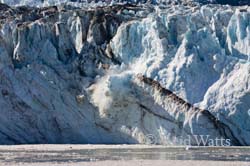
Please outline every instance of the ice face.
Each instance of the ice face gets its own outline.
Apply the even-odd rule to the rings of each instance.
[[[0,2],[3,3],[13,6],[26,6],[24,5],[41,7],[44,6],[52,6],[56,5],[65,4],[64,3],[76,6],[93,6],[91,7],[97,6],[101,6],[109,4],[129,3],[135,4],[142,3],[150,3],[155,5],[158,4],[166,5],[175,4],[184,4],[182,3],[188,4],[192,3],[199,4],[197,3],[204,4],[216,4],[231,5],[235,6],[244,5],[249,5],[249,0],[127,0],[123,1],[115,0],[107,0],[103,1],[99,0],[92,1],[94,0],[1,0]]]
[[[236,123],[240,119],[245,119],[244,123],[238,124],[243,127],[248,120],[247,111],[250,105],[246,100],[249,89],[243,85],[248,85],[249,77],[249,65],[248,61],[249,51],[249,12],[240,12],[240,10],[233,11],[229,9],[213,11],[210,7],[204,7],[189,15],[187,14],[183,20],[183,15],[166,13],[161,11],[155,15],[151,15],[139,22],[135,21],[124,24],[118,29],[117,34],[111,41],[111,46],[114,54],[123,62],[128,65],[131,72],[137,73],[141,73],[149,78],[153,78],[159,82],[166,88],[174,92],[189,102],[208,108],[218,117],[226,121],[230,119]],[[232,100],[244,99],[244,103],[240,104]],[[230,117],[224,117],[226,111]],[[249,135],[245,131],[243,135]],[[240,75],[241,79],[236,80]],[[169,111],[171,108],[164,108]],[[214,16],[209,14],[214,12]],[[230,125],[233,130],[234,125]],[[237,86],[237,88],[232,87]]]
[[[230,139],[233,145],[249,145],[249,120],[248,111],[250,106],[249,99],[249,29],[250,25],[249,16],[250,10],[246,7],[236,7],[215,5],[195,6],[176,5],[170,6],[160,6],[144,5],[140,6],[126,5],[117,5],[92,9],[61,5],[56,7],[39,8],[25,7],[9,7],[1,4],[0,56],[0,104],[1,108],[0,125],[0,143],[4,144],[25,143],[145,143],[148,135],[153,135],[157,144],[178,144],[174,139],[180,140],[197,135],[208,135],[213,139],[219,137]],[[192,139],[192,145],[197,143]]]

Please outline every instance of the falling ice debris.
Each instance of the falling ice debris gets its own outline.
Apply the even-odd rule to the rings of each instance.
[[[84,98],[85,98],[84,94],[81,94],[76,96],[76,101],[80,104],[84,102]]]

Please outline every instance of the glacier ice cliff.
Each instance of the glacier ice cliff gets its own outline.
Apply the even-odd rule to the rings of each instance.
[[[250,52],[250,8],[246,6],[237,7],[216,5],[186,5],[178,4],[170,6],[136,5],[115,5],[99,7],[80,7],[65,5],[47,7],[11,6],[0,3],[0,144],[64,143],[108,143],[112,144],[127,143],[145,143],[149,134],[154,136],[157,144],[173,144],[175,139],[192,138],[192,144],[196,145],[193,135],[209,135],[211,139],[221,138],[230,139],[232,145],[250,145],[250,117],[249,113],[250,105],[250,64],[249,60]]]
[[[125,4],[129,3],[130,4],[144,4],[165,5],[176,4],[174,5],[181,4],[189,5],[196,4],[213,4],[230,5],[235,6],[246,5],[250,5],[250,1],[248,0],[0,0],[0,3],[9,4],[7,5],[16,6],[34,6],[41,7],[65,4],[68,4],[76,6],[90,6],[88,5],[95,6],[104,6],[110,4]]]

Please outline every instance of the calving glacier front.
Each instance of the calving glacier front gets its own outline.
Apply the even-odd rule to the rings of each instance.
[[[248,113],[250,106],[250,97],[249,80],[250,64],[248,60],[250,53],[250,11],[246,6],[240,7],[235,7],[215,5],[195,5],[191,7],[186,5],[160,6],[144,5],[140,6],[130,5],[117,5],[94,8],[82,8],[64,5],[43,8],[21,7],[11,7],[1,4],[0,17],[1,32],[0,37],[0,104],[1,108],[0,127],[0,143],[5,144],[36,143],[144,143],[148,135],[154,135],[156,144],[175,144],[174,139],[186,139],[191,138],[191,145],[198,145],[195,136],[200,135],[209,135],[209,139],[214,140],[218,138],[229,140],[231,145],[250,145],[250,117]]]

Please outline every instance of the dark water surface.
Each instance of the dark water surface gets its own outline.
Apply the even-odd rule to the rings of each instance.
[[[184,147],[172,147],[132,148],[126,148],[120,147],[122,148],[85,149],[76,149],[70,148],[62,151],[58,150],[41,150],[37,149],[29,150],[22,149],[0,150],[0,162],[18,162],[25,163],[48,162],[63,162],[83,162],[111,160],[201,160],[224,161],[250,161],[250,148],[246,147],[239,148],[237,147],[229,147],[225,148],[217,147],[192,147],[188,149]]]

